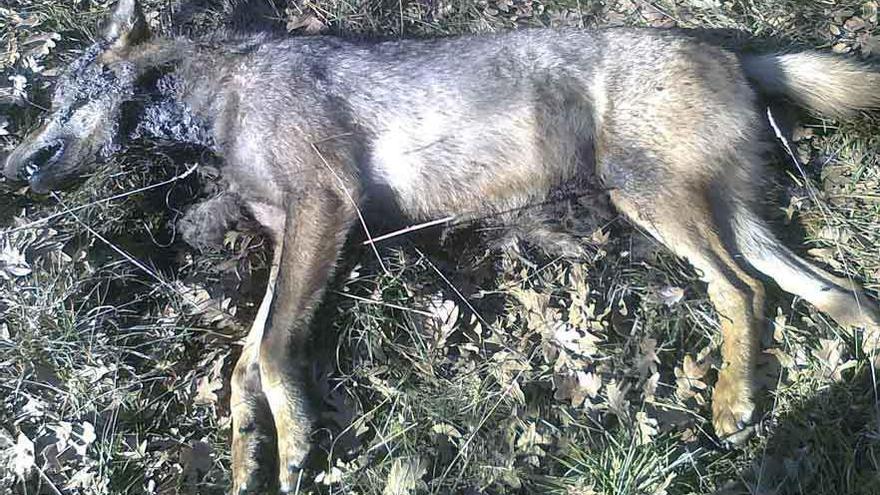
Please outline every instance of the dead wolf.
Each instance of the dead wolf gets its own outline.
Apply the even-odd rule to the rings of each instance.
[[[592,173],[599,177],[615,208],[701,272],[721,321],[723,365],[713,395],[714,428],[719,436],[735,435],[752,419],[754,366],[764,309],[762,274],[843,324],[876,335],[880,330],[880,311],[855,283],[811,265],[780,243],[756,211],[769,141],[757,94],[786,98],[814,112],[839,118],[880,106],[880,74],[846,59],[815,52],[740,56],[678,33],[641,29],[577,30],[527,30],[491,35],[378,42],[350,41],[329,36],[297,37],[254,35],[203,40],[151,37],[137,0],[121,0],[112,11],[101,38],[74,62],[56,85],[51,113],[6,159],[4,170],[8,179],[26,181],[35,192],[49,192],[118,150],[133,134],[208,148],[221,157],[229,192],[192,211],[188,222],[225,221],[205,212],[232,210],[241,203],[272,239],[275,254],[267,291],[232,378],[234,493],[292,490],[309,447],[312,412],[303,390],[309,322],[350,230],[363,222],[361,206],[368,200],[390,206],[412,221],[510,211],[544,200],[552,189]],[[260,418],[270,418],[275,428],[261,428]],[[135,125],[123,122],[125,115],[136,115]],[[259,461],[265,452],[271,452],[271,462]]]

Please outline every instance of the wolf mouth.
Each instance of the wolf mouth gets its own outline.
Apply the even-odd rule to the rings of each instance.
[[[30,182],[42,168],[49,166],[57,162],[60,158],[64,151],[64,146],[62,141],[58,140],[38,151],[29,158],[25,164],[24,169],[24,179]]]

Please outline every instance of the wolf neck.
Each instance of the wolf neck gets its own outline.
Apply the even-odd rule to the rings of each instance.
[[[216,145],[213,131],[217,105],[216,97],[202,89],[215,71],[213,59],[190,40],[162,40],[152,44],[143,56],[145,72],[153,71],[155,79],[149,86],[140,118],[132,137],[146,137],[163,141],[215,149]]]
[[[144,136],[163,141],[213,148],[214,144],[211,120],[195,112],[183,96],[181,88],[182,82],[176,73],[171,73],[160,77],[156,84],[156,93],[143,108],[141,119],[134,133],[135,137]]]

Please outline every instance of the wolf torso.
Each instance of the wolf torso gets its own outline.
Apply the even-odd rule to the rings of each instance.
[[[739,72],[724,72],[735,81],[707,81],[704,76],[722,60],[735,62],[734,56],[685,38],[647,30],[628,29],[591,32],[576,30],[521,31],[499,35],[357,44],[330,37],[246,40],[204,45],[182,61],[174,76],[180,78],[177,99],[210,126],[216,147],[227,162],[225,175],[258,215],[267,207],[281,207],[277,186],[309,187],[309,167],[322,166],[322,154],[330,153],[348,163],[367,196],[394,203],[407,217],[423,219],[449,214],[468,215],[494,213],[518,208],[541,198],[554,187],[594,168],[596,148],[609,141],[625,146],[627,134],[634,143],[644,139],[663,140],[665,126],[674,125],[681,111],[670,113],[665,107],[678,104],[679,93],[663,92],[670,84],[692,84],[693,105],[700,105],[700,94],[738,87]],[[727,107],[713,120],[694,124],[693,142],[668,143],[671,151],[695,146],[740,116]],[[601,171],[610,188],[650,177],[648,164],[622,169],[607,166]],[[280,167],[293,157],[302,163],[302,168]]]

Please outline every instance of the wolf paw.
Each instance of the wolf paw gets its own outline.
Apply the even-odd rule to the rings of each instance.
[[[732,373],[723,370],[720,374],[713,395],[713,424],[716,434],[720,438],[727,442],[734,444],[740,444],[750,436],[752,429],[748,428],[753,418],[754,410],[754,405],[747,381],[742,378],[734,377]]]
[[[281,494],[289,494],[296,493],[302,481],[302,476],[307,457],[310,451],[311,444],[307,435],[300,434],[304,430],[299,429],[289,430],[289,435],[286,439],[286,441],[280,442],[280,448],[283,449],[279,457],[279,485]],[[278,437],[281,438],[281,432]]]

